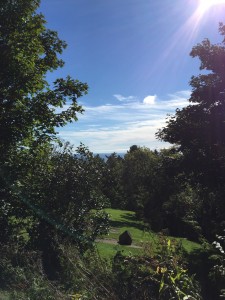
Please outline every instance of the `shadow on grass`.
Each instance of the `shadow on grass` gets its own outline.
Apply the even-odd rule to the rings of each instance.
[[[143,231],[148,229],[148,227],[143,224],[142,224],[136,219],[135,215],[133,215],[128,213],[124,213],[120,215],[121,219],[122,220],[110,220],[110,226],[119,228],[122,227],[132,227]]]
[[[123,221],[114,221],[110,220],[110,226],[118,228],[123,227],[131,227],[141,230],[147,229],[146,228],[145,226],[140,224],[134,223]]]
[[[119,216],[121,216],[121,218],[126,219],[130,221],[136,222],[136,223],[140,222],[135,215],[136,214],[127,213],[123,213]]]

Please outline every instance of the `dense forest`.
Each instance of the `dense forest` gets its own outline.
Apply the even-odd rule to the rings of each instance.
[[[64,62],[59,58],[67,43],[60,40],[57,33],[47,28],[44,16],[38,12],[40,0],[7,0],[0,3],[0,223],[0,299],[106,299],[110,300],[129,299],[225,299],[225,111],[225,25],[219,23],[219,29],[222,39],[221,43],[213,44],[207,39],[192,48],[191,56],[199,58],[201,74],[191,78],[190,85],[192,89],[188,107],[177,109],[175,115],[168,117],[166,126],[155,133],[158,139],[171,143],[171,149],[152,150],[133,144],[123,157],[114,152],[104,159],[94,154],[83,144],[76,147],[60,140],[57,135],[57,128],[65,126],[69,122],[77,121],[79,114],[85,113],[77,100],[88,92],[88,85],[70,77],[59,78],[52,85],[46,81],[47,72],[63,67]],[[126,255],[119,251],[110,259],[101,258],[96,247],[96,240],[107,235],[110,227],[110,215],[105,210],[109,208],[134,212],[136,220],[141,222],[145,231],[154,232],[158,237],[158,251],[145,251],[140,255]],[[186,238],[200,245],[198,249],[189,253],[172,238]]]

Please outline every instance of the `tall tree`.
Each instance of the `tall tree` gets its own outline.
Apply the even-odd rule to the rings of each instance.
[[[156,165],[157,165],[158,158],[156,154],[152,151],[144,147],[140,147],[133,145],[124,157],[124,163],[122,180],[127,201],[127,208],[136,211],[138,214],[143,215],[143,209],[148,199],[154,178]]]
[[[22,174],[26,174],[26,163],[18,164],[18,160],[19,152],[26,148],[31,152],[40,149],[39,146],[48,142],[56,138],[56,128],[77,119],[77,113],[82,113],[83,109],[77,102],[78,98],[87,92],[87,85],[75,80],[70,77],[57,79],[53,84],[52,90],[46,79],[47,73],[55,70],[63,66],[63,61],[58,57],[66,46],[66,43],[58,38],[57,32],[47,29],[44,17],[41,13],[37,13],[40,4],[40,0],[9,0],[7,1],[1,1],[0,8],[0,120],[0,201],[5,203],[6,199],[12,198],[12,193],[11,188],[14,183]],[[70,106],[66,109],[63,108],[65,104]]]
[[[104,193],[106,196],[110,201],[112,208],[121,208],[119,209],[126,207],[127,202],[126,199],[124,192],[124,188],[122,182],[122,178],[124,161],[122,157],[121,157],[115,153],[110,154],[112,155],[107,156],[107,159],[105,163],[106,167],[106,170],[103,179],[103,184],[104,188],[103,189]]]
[[[46,22],[42,14],[36,12],[40,4],[40,0],[7,0],[0,3],[0,51],[1,55],[0,62],[0,151],[1,158],[10,148],[20,145],[30,146],[44,140],[48,140],[55,136],[55,127],[63,126],[67,123],[77,119],[77,113],[83,112],[82,107],[78,105],[77,99],[87,92],[87,85],[75,80],[70,77],[57,79],[54,83],[52,90],[46,80],[46,74],[64,65],[63,61],[57,57],[66,46],[65,42],[59,39],[56,32],[46,28]],[[67,103],[70,107],[61,112],[57,112],[55,108],[62,108]]]
[[[212,217],[218,221],[222,221],[224,217],[225,204],[221,196],[225,194],[224,182],[225,174],[225,77],[225,27],[221,22],[219,25],[219,31],[223,39],[221,43],[217,44],[213,44],[207,39],[194,47],[191,52],[191,57],[198,57],[201,63],[199,69],[204,71],[197,76],[192,77],[190,83],[192,87],[192,93],[189,100],[190,105],[182,109],[177,109],[176,114],[167,121],[167,126],[157,133],[158,138],[176,145],[178,150],[183,154],[183,168],[190,176],[193,183],[200,184],[209,190],[214,192],[217,201],[213,201],[209,200],[207,211],[211,211],[211,216],[207,215],[207,221]]]
[[[0,2],[0,150],[0,248],[4,245],[16,249],[15,253],[22,253],[21,249],[40,250],[42,257],[43,269],[50,278],[57,279],[61,269],[59,243],[74,243],[82,253],[89,248],[96,236],[107,231],[107,214],[101,211],[105,201],[100,188],[102,172],[101,165],[98,161],[83,145],[77,149],[77,156],[74,156],[74,151],[68,147],[54,150],[52,143],[56,138],[56,128],[78,119],[76,114],[84,112],[76,100],[87,92],[88,86],[70,77],[57,79],[52,85],[47,82],[47,73],[63,67],[64,63],[59,57],[66,45],[64,41],[60,40],[56,32],[46,28],[46,22],[43,15],[37,12],[41,0],[9,0]],[[0,249],[0,265],[8,256]]]
[[[197,175],[199,180],[207,185],[211,183],[218,184],[223,182],[225,173],[225,81],[225,39],[219,44],[214,45],[206,38],[201,44],[199,44],[192,49],[191,54],[194,57],[199,57],[201,64],[200,69],[207,71],[202,74],[192,77],[190,84],[193,88],[191,96],[189,100],[191,104],[183,109],[177,109],[176,114],[167,121],[167,126],[158,132],[158,137],[163,140],[178,145],[179,149],[184,155],[186,162],[186,167]],[[219,29],[222,36],[225,37],[225,26],[221,23]]]

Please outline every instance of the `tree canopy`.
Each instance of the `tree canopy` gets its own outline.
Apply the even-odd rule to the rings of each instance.
[[[78,245],[83,252],[95,238],[99,234],[107,228],[107,216],[100,213],[104,200],[99,190],[99,177],[94,176],[96,171],[99,175],[101,171],[93,156],[86,148],[80,146],[77,157],[69,147],[55,150],[53,143],[57,138],[56,129],[78,119],[77,115],[83,112],[83,108],[78,104],[78,98],[87,93],[88,88],[87,84],[69,77],[56,79],[52,84],[47,81],[48,73],[62,67],[65,63],[59,58],[67,44],[59,38],[57,33],[47,28],[44,16],[38,12],[41,0],[9,0],[1,2],[0,11],[0,126],[0,220],[1,227],[0,243],[12,246],[16,243],[20,247],[28,246],[35,250],[40,249],[44,255],[56,256],[58,241],[66,237]],[[51,257],[44,259],[51,265]],[[90,213],[94,208],[96,212]]]
[[[77,113],[82,113],[83,109],[77,102],[78,98],[87,92],[87,84],[75,80],[70,77],[57,79],[53,84],[52,90],[49,83],[46,80],[47,73],[62,67],[64,63],[59,57],[63,50],[67,46],[65,42],[59,39],[57,32],[47,29],[45,18],[41,13],[37,13],[40,4],[39,0],[9,0],[1,3],[0,14],[0,50],[1,54],[0,63],[0,106],[1,110],[0,119],[0,152],[2,156],[12,147],[20,145],[30,146],[55,137],[55,128],[77,119]],[[70,106],[66,109],[62,109],[65,104]]]
[[[195,181],[203,183],[206,186],[213,185],[214,187],[223,183],[225,174],[225,81],[225,27],[221,22],[219,26],[219,31],[224,40],[219,44],[213,44],[207,39],[193,47],[191,54],[192,57],[198,57],[201,63],[200,68],[203,72],[197,76],[192,77],[190,83],[192,90],[191,96],[189,100],[190,105],[182,109],[177,109],[176,114],[168,119],[166,127],[165,127],[157,133],[158,138],[178,146],[178,150],[182,152],[184,156],[184,167],[187,172],[195,174]]]

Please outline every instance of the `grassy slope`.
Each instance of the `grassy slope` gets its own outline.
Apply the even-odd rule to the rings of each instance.
[[[104,242],[99,241],[96,243],[98,251],[102,257],[107,258],[111,258],[115,255],[117,251],[122,251],[126,255],[131,254],[135,255],[139,255],[146,251],[153,253],[157,251],[158,246],[158,242],[159,236],[148,229],[146,225],[142,222],[137,220],[134,212],[122,210],[110,209],[105,209],[110,216],[110,230],[108,236],[103,237]],[[122,246],[117,243],[119,235],[127,229],[131,234],[133,241],[132,246]],[[169,239],[173,239],[181,242],[185,250],[189,253],[202,247],[199,244],[189,241],[186,239],[180,239],[169,237]]]

